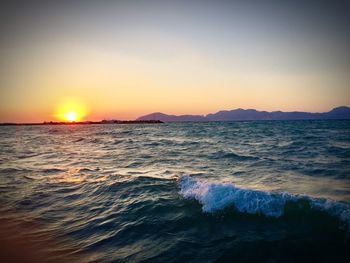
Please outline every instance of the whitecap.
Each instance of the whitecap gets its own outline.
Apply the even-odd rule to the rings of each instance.
[[[350,208],[349,204],[327,199],[320,199],[307,196],[296,195],[285,193],[262,191],[241,188],[229,183],[213,183],[196,179],[189,176],[184,176],[179,178],[180,193],[184,198],[197,200],[202,206],[202,211],[211,213],[231,207],[240,212],[251,214],[255,214],[278,218],[284,215],[285,209],[287,202],[307,201],[312,209],[323,211],[332,216],[336,217],[345,223],[350,231]]]

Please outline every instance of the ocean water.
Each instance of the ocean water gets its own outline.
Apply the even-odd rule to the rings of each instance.
[[[297,262],[305,261],[321,262],[350,262],[350,121],[259,121],[253,122],[225,122],[124,125],[0,126],[0,239],[4,242],[21,239],[45,260],[84,262]]]

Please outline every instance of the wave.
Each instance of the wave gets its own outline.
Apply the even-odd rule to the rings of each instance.
[[[45,174],[50,174],[63,173],[67,171],[65,169],[55,168],[48,168],[40,170]]]
[[[72,142],[80,142],[85,140],[85,138],[81,137],[77,139]]]
[[[230,152],[222,151],[221,150],[217,152],[210,158],[215,159],[228,159],[240,161],[250,161],[259,160],[259,158],[255,156],[244,155],[235,153],[234,152]]]
[[[8,167],[6,168],[0,168],[0,173],[4,174],[5,175],[10,175],[20,173],[28,173],[33,172],[33,170],[24,168],[16,168],[12,167]]]
[[[184,176],[179,178],[180,193],[184,198],[197,200],[202,206],[203,212],[213,213],[231,207],[240,212],[251,214],[255,214],[278,218],[283,216],[288,204],[293,203],[298,203],[302,208],[305,203],[312,209],[325,212],[337,218],[346,224],[349,231],[350,229],[350,205],[346,203],[325,199],[320,199],[307,196],[284,193],[262,191],[239,188],[232,184],[226,183],[212,183],[205,181],[198,180],[189,176]]]

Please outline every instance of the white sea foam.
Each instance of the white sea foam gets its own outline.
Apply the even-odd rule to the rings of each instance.
[[[295,202],[302,200],[309,202],[311,208],[317,210],[323,211],[342,220],[349,228],[350,224],[350,208],[349,204],[326,199],[318,199],[306,196],[301,196],[284,193],[277,193],[245,189],[240,188],[228,183],[212,183],[196,179],[189,176],[184,176],[179,179],[180,193],[184,198],[197,200],[202,206],[202,210],[205,212],[215,212],[228,207],[232,207],[241,212],[252,214],[259,214],[271,217],[281,217],[284,213],[286,202]]]
[[[202,208],[204,212],[214,212],[233,205],[238,211],[253,214],[261,214],[273,217],[280,217],[284,212],[285,202],[294,198],[292,195],[286,194],[281,194],[277,195],[273,193],[267,192],[243,189],[237,187],[232,184],[222,183],[210,183],[197,180],[186,175],[179,180],[181,189],[180,194],[186,198],[193,198],[202,204]]]

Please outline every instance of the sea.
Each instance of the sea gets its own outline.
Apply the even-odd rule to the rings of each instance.
[[[350,262],[350,120],[300,120],[293,121],[197,122],[146,124],[0,126],[0,238],[5,246],[7,256],[25,253],[46,262]]]

